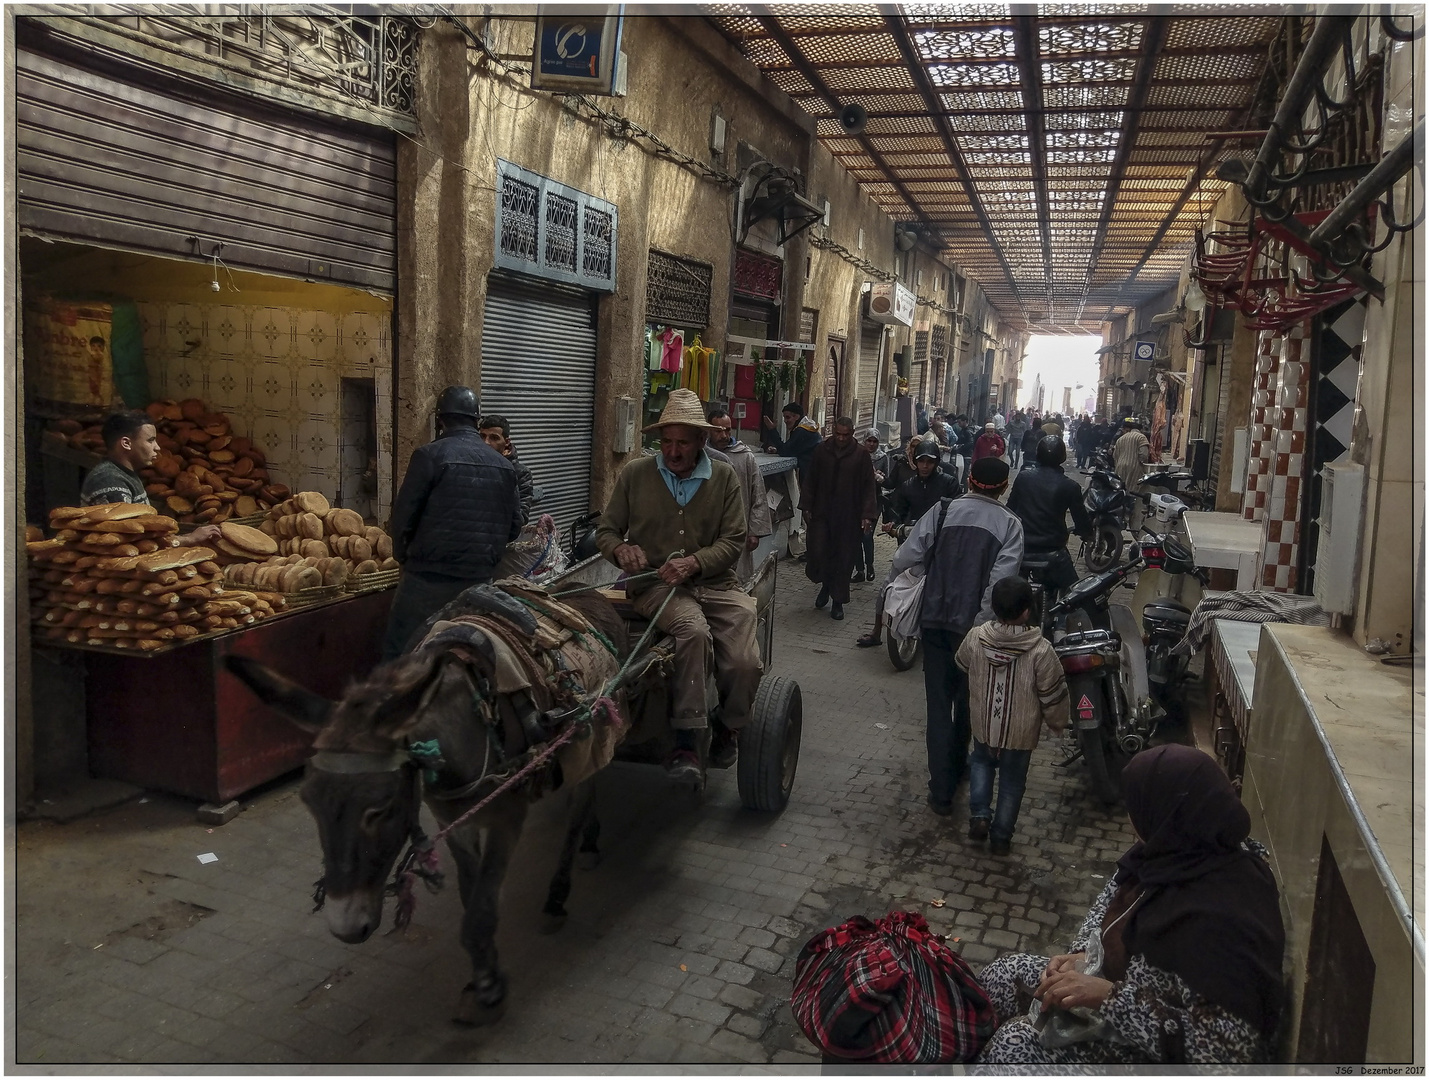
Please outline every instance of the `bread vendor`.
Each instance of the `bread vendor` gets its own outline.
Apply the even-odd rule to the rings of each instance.
[[[159,451],[156,427],[151,417],[141,410],[111,414],[105,420],[100,431],[106,448],[106,458],[88,472],[81,487],[80,504],[86,506],[114,503],[149,504],[150,500],[143,480],[137,471],[152,464]],[[192,546],[210,543],[219,537],[218,525],[206,524],[176,538],[176,546]]]

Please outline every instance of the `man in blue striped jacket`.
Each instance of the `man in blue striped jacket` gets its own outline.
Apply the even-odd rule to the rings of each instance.
[[[967,495],[950,502],[940,534],[937,528],[939,505],[929,509],[894,557],[889,578],[919,563],[927,568],[921,606],[929,764],[929,806],[937,815],[950,815],[955,788],[965,774],[971,735],[967,679],[953,659],[969,629],[992,618],[991,587],[999,580],[1018,573],[1023,553],[1023,527],[1019,518],[998,501],[1007,489],[1010,469],[1003,459],[988,457],[975,462],[969,472]]]

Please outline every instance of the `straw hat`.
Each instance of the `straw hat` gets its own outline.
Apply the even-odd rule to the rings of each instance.
[[[670,392],[667,402],[658,420],[642,429],[646,432],[657,430],[670,425],[687,425],[707,432],[714,430],[714,426],[708,423],[703,406],[697,394],[691,389],[677,389]]]

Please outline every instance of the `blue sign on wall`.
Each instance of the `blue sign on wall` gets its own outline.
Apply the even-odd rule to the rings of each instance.
[[[622,22],[619,4],[593,8],[587,13],[563,15],[538,15],[531,81],[533,88],[604,95],[611,95],[615,82]]]

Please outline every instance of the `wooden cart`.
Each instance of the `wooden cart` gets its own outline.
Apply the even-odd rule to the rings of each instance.
[[[754,700],[752,720],[739,732],[739,750],[736,765],[739,792],[743,805],[751,810],[778,811],[786,805],[794,784],[802,732],[802,695],[797,681],[787,676],[769,674],[774,640],[774,605],[778,558],[772,553],[766,557],[745,589],[755,600],[758,620],[756,634],[765,671]],[[670,730],[665,715],[654,716],[638,692],[632,696],[631,709],[637,720],[630,735],[615,753],[618,760],[646,763],[660,763],[670,747]],[[583,585],[616,586],[621,571],[598,555],[578,564],[545,586],[554,594]],[[649,673],[631,680],[636,688],[668,675],[674,640],[666,636],[655,640],[633,666],[632,671]],[[632,642],[636,642],[649,623],[630,614],[619,592],[603,591],[626,616]]]

